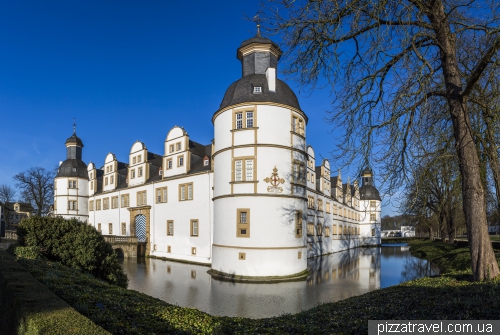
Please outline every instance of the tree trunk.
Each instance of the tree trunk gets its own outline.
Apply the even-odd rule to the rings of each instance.
[[[493,177],[494,181],[497,204],[497,211],[500,211],[500,169],[499,165],[500,161],[498,154],[494,137],[493,125],[491,123],[491,119],[487,112],[483,110],[483,119],[486,126],[486,143],[485,147]]]
[[[433,230],[432,225],[428,227],[429,233],[429,237],[432,241],[434,237],[434,235],[433,237],[434,233]]]
[[[500,272],[493,250],[487,227],[485,195],[480,175],[480,164],[472,134],[470,119],[466,107],[466,99],[462,96],[463,90],[456,55],[456,45],[455,38],[449,27],[442,2],[434,2],[429,17],[433,25],[436,37],[440,44],[442,68],[446,90],[446,98],[448,103],[454,131],[455,145],[458,154],[460,171],[462,179],[463,208],[466,222],[471,259],[473,276],[475,281],[479,281],[498,276]]]

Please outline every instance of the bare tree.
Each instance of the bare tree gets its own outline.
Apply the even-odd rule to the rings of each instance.
[[[0,185],[0,201],[4,206],[4,211],[5,215],[4,216],[7,227],[9,227],[10,223],[9,207],[9,203],[12,203],[15,198],[17,193],[15,189],[8,185],[4,184]]]
[[[32,167],[26,171],[19,173],[13,177],[17,182],[17,186],[21,191],[21,195],[26,201],[30,202],[35,210],[37,215],[41,216],[48,213],[53,200],[54,171],[48,170],[41,167]]]
[[[267,7],[269,31],[282,35],[290,59],[287,71],[307,87],[313,88],[324,83],[318,78],[325,78],[334,92],[334,104],[330,121],[338,127],[343,126],[345,130],[344,142],[340,144],[340,156],[348,163],[361,156],[365,159],[377,159],[373,154],[374,148],[386,163],[390,173],[387,177],[390,186],[398,186],[411,171],[412,163],[419,159],[413,152],[429,154],[422,150],[412,150],[420,145],[423,121],[436,111],[431,107],[438,103],[444,106],[446,113],[437,113],[443,117],[436,120],[434,127],[444,127],[451,124],[461,177],[464,213],[466,221],[474,280],[480,280],[498,276],[500,272],[487,231],[485,193],[480,174],[480,164],[471,125],[470,99],[485,73],[500,66],[499,52],[500,44],[500,4],[495,0],[391,0],[387,1],[367,0],[342,1],[334,0],[270,0],[273,4]]]

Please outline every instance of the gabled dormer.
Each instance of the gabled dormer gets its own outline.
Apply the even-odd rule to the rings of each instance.
[[[321,166],[316,167],[316,174],[317,186],[316,184],[317,190],[318,190],[327,196],[331,196],[330,177],[330,165],[328,160],[324,159]]]
[[[338,175],[334,177],[331,178],[331,183],[332,197],[336,199],[338,202],[342,203],[343,201],[343,190],[341,174],[340,168],[338,171]]]
[[[358,180],[355,180],[353,184],[353,192],[352,190],[353,198],[353,204],[354,208],[359,209],[360,201],[359,202],[360,198],[359,185]]]
[[[308,145],[307,152],[307,164],[306,171],[307,187],[312,189],[316,189],[316,181],[315,160],[315,153],[312,147]]]
[[[133,145],[130,151],[129,157],[128,178],[128,186],[132,186],[137,185],[144,184],[149,177],[148,152],[145,144],[137,140]]]
[[[116,189],[118,184],[118,162],[115,155],[109,152],[105,159],[105,163],[103,169],[104,173],[103,180],[103,192],[110,191]]]
[[[343,185],[344,201],[344,203],[348,206],[352,206],[352,193],[350,181],[350,179],[349,177],[347,183]]]
[[[189,170],[191,158],[189,148],[189,135],[182,127],[174,126],[167,135],[165,142],[165,153],[163,159],[163,167],[162,169],[164,178],[187,173]]]
[[[90,196],[94,195],[97,191],[97,170],[94,163],[92,162],[90,162],[87,167],[88,174],[89,178],[89,196]]]

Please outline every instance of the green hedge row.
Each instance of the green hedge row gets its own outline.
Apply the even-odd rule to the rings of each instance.
[[[52,334],[56,335],[81,334],[110,334],[80,314],[57,296],[45,286],[36,280],[22,265],[15,261],[14,257],[4,251],[0,251],[0,334]]]

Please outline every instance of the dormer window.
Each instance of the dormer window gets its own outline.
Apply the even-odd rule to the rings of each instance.
[[[257,86],[255,87],[254,88],[253,93],[255,94],[262,93],[262,87],[258,86]]]
[[[208,166],[209,164],[209,160],[208,159],[204,159],[203,164],[204,166]]]

